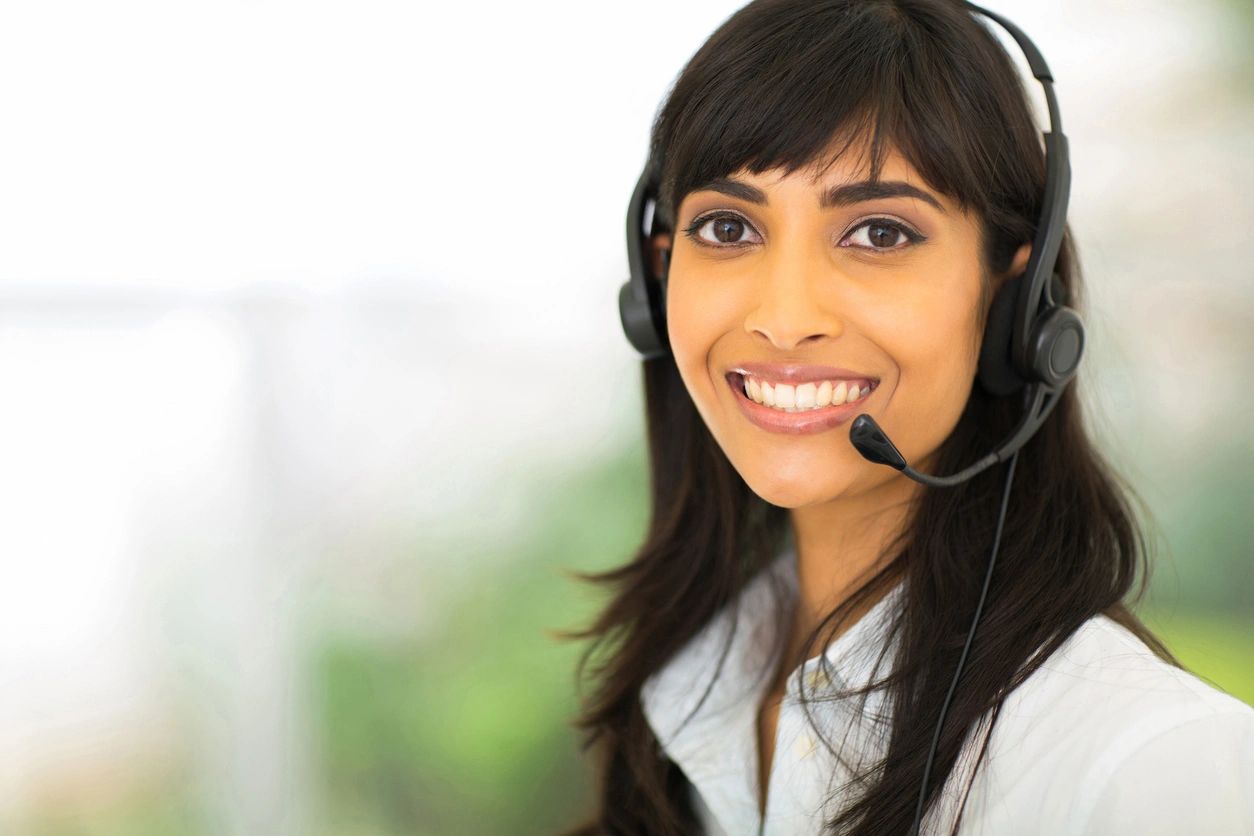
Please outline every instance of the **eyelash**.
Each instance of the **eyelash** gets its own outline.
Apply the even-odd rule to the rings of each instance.
[[[849,235],[866,226],[885,226],[898,231],[908,240],[908,244],[887,248],[879,248],[856,246],[855,248],[878,254],[894,253],[907,249],[928,239],[905,225],[889,218],[873,217],[862,221],[850,230]],[[703,215],[694,220],[684,231],[685,235],[697,244],[714,249],[732,249],[747,246],[752,242],[739,244],[714,244],[700,238],[698,234],[701,228],[711,221],[723,218],[731,218],[753,227],[746,219],[735,213],[721,211]]]

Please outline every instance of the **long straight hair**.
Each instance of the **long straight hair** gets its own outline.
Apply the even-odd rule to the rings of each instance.
[[[832,161],[866,136],[875,180],[888,149],[896,148],[930,184],[981,219],[982,323],[994,290],[990,277],[1006,271],[1018,246],[1034,239],[1045,177],[1043,148],[1019,71],[986,22],[953,0],[754,0],[726,20],[687,63],[655,116],[649,153],[661,177],[656,224],[673,231],[675,207],[697,185],[737,171],[798,170]],[[577,665],[582,711],[573,724],[597,755],[596,811],[574,834],[685,834],[697,829],[686,776],[662,751],[641,710],[640,687],[776,556],[788,527],[788,513],[753,494],[703,424],[671,356],[643,361],[652,508],[645,540],[629,563],[603,573],[571,573],[612,593],[590,626],[563,636],[590,640]],[[1149,517],[1145,504],[1102,457],[1090,437],[1073,382],[1041,429],[1021,450],[998,558],[980,625],[942,731],[927,791],[928,809],[935,805],[969,735],[992,727],[1003,700],[1087,620],[1102,613],[1130,630],[1164,661],[1181,665],[1130,609],[1146,594],[1151,542],[1132,502]],[[969,630],[992,544],[1005,469],[991,468],[960,486],[921,493],[902,534],[884,547],[884,566],[812,631],[795,665],[837,633],[851,614],[905,578],[905,594],[889,632],[900,640],[890,675],[849,696],[881,688],[893,719],[885,755],[843,787],[841,810],[825,823],[825,832],[862,836],[909,831],[931,738]],[[1020,418],[1020,396],[993,397],[976,385],[953,432],[938,449],[936,473],[953,473],[986,454]],[[1056,265],[1071,306],[1083,311],[1085,297],[1069,227]]]

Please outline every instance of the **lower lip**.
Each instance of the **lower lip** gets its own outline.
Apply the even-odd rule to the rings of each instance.
[[[744,415],[752,422],[764,430],[777,433],[798,435],[818,433],[840,426],[864,411],[867,401],[879,388],[874,384],[870,393],[851,403],[792,413],[784,412],[759,404],[747,397],[743,390],[743,379],[729,374],[725,379]]]

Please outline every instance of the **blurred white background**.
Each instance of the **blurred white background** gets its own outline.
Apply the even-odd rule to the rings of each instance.
[[[309,3],[9,2],[0,9],[0,712],[0,833],[129,833],[114,811],[148,786],[183,788],[187,806],[156,820],[189,833],[323,833],[327,757],[311,648],[330,630],[387,641],[440,634],[456,595],[492,579],[509,553],[492,549],[528,525],[535,491],[636,442],[642,428],[638,364],[619,327],[616,297],[626,273],[623,225],[655,110],[686,59],[739,2]],[[1247,542],[1254,479],[1224,469],[1251,464],[1249,369],[1254,355],[1254,161],[1254,105],[1248,5],[1157,0],[989,1],[1031,35],[1052,66],[1073,161],[1071,218],[1091,296],[1085,384],[1112,455],[1168,523],[1213,508],[1226,542]],[[1252,608],[1250,561],[1226,563],[1188,587],[1189,529],[1185,528],[1164,574],[1166,608],[1183,585],[1203,605]],[[1238,487],[1218,505],[1200,500],[1219,473]]]

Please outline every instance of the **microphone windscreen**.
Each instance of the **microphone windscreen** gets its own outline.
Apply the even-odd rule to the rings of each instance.
[[[899,471],[903,470],[907,464],[903,456],[870,415],[861,413],[852,423],[850,433],[851,442],[863,457],[874,463],[888,465]]]

